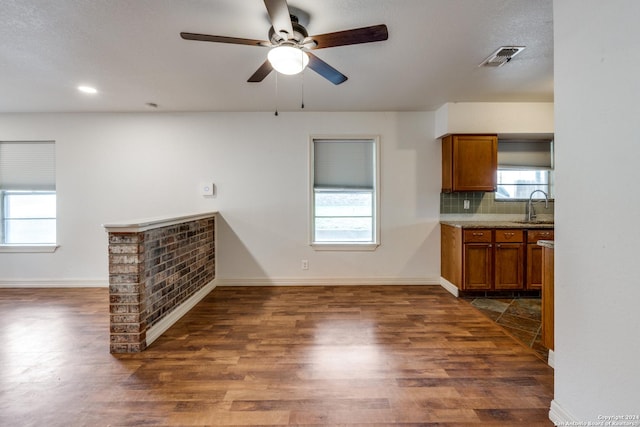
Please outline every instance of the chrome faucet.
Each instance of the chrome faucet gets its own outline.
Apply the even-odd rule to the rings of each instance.
[[[534,220],[535,220],[536,216],[535,210],[534,210],[532,202],[533,202],[533,196],[536,192],[540,192],[544,195],[545,199],[545,208],[548,208],[548,195],[543,190],[537,189],[533,191],[532,191],[529,198],[528,204],[527,221],[530,222]]]

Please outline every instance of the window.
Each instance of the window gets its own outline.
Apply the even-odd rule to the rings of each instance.
[[[551,199],[553,195],[553,143],[549,140],[501,140],[498,144],[498,162],[497,189],[495,195],[495,200],[519,200],[528,199],[533,191],[542,189]],[[538,193],[534,194],[534,199],[544,198],[544,194]]]
[[[56,202],[55,179],[55,150],[54,143],[49,141],[41,142],[10,142],[0,141],[0,244],[5,248],[35,246],[55,246],[56,240]]]
[[[377,174],[378,138],[342,138],[338,139],[320,138],[311,138],[311,179],[312,197],[311,242],[314,247],[320,249],[364,249],[373,250],[378,244],[379,237],[377,215],[378,207]]]
[[[56,197],[55,192],[30,192],[2,191],[3,219],[3,243],[8,244],[56,244]]]

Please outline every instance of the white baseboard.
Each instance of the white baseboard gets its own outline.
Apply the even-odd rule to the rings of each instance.
[[[550,406],[549,419],[557,426],[567,425],[565,426],[574,425],[587,425],[586,423],[582,424],[578,424],[577,419],[570,414],[565,410],[553,399]]]
[[[146,331],[146,345],[148,346],[159,337],[182,317],[188,312],[216,287],[214,279],[206,285],[187,300],[178,306],[161,320]]]
[[[216,286],[222,287],[225,286],[324,286],[351,285],[349,286],[364,285],[439,285],[437,278],[401,278],[379,277],[317,277],[315,278],[220,278],[216,279]]]
[[[457,286],[450,282],[446,279],[440,276],[439,280],[439,284],[446,290],[452,294],[456,297],[459,297],[459,290]]]
[[[4,280],[0,279],[0,288],[67,288],[108,287],[108,280],[104,279],[24,279]]]
[[[215,278],[216,286],[311,286],[334,285],[437,285],[442,284],[438,278],[411,277],[407,278],[375,277],[347,277],[313,278],[300,277],[299,278]],[[108,279],[30,279],[4,280],[0,279],[0,288],[71,288],[94,287],[109,287]]]

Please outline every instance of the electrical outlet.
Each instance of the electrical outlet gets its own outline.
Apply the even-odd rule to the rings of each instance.
[[[463,203],[463,207],[465,210],[470,209],[470,201],[468,200],[464,200]]]
[[[308,260],[304,259],[301,262],[301,266],[302,270],[308,270],[309,268],[309,264]]]

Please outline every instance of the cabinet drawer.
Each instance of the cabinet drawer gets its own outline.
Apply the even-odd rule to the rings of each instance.
[[[539,240],[554,240],[554,229],[540,229],[534,230],[530,229],[527,233],[528,237],[527,239],[528,243],[535,243]]]
[[[491,230],[483,229],[468,229],[464,231],[464,243],[474,242],[491,243],[492,241],[492,234]]]
[[[523,234],[523,230],[513,229],[499,229],[495,231],[495,243],[522,243],[524,240]]]

